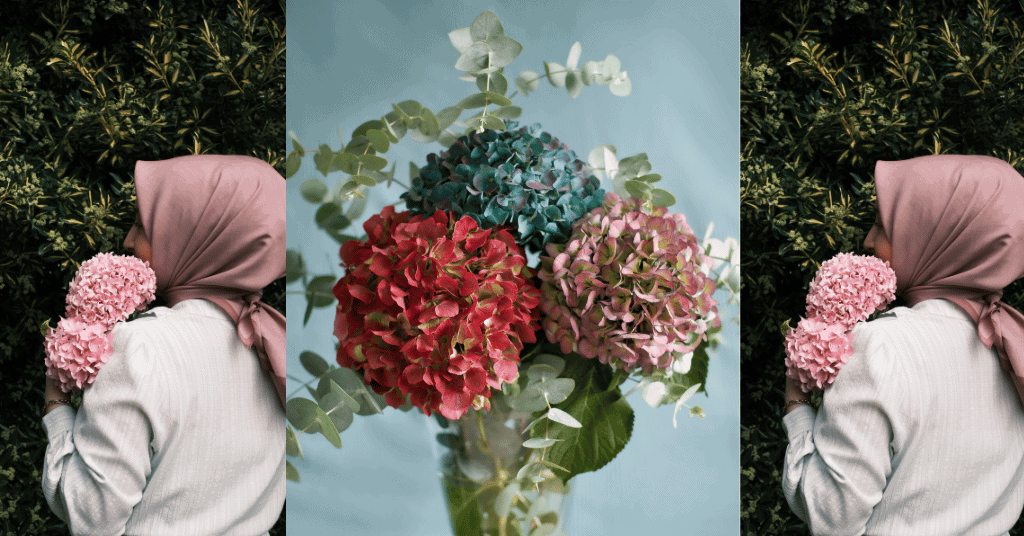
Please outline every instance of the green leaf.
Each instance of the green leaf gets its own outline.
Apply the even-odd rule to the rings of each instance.
[[[301,482],[300,476],[297,470],[294,466],[290,461],[286,461],[286,479],[296,482]]]
[[[364,212],[367,205],[367,197],[356,197],[351,203],[348,210],[346,211],[344,215],[349,221],[353,221],[359,219]],[[393,169],[392,174],[393,176]]]
[[[381,130],[383,127],[383,123],[378,120],[371,120],[366,122],[365,122],[356,128],[353,132],[353,137],[365,136],[369,130]]]
[[[620,97],[629,95],[631,91],[631,81],[625,73],[622,73],[621,77],[614,80],[608,85],[612,94]]]
[[[455,64],[455,68],[464,71],[472,73],[483,71],[489,68],[491,60],[491,46],[485,42],[477,42],[464,51]]]
[[[625,187],[630,196],[635,199],[645,200],[646,194],[652,190],[649,184],[633,179],[635,180],[629,180],[625,182]]]
[[[384,122],[385,132],[389,137],[391,143],[397,143],[398,140],[405,136],[408,127],[405,124],[398,112],[392,111],[384,116]]]
[[[487,94],[482,92],[482,93],[473,94],[465,98],[456,106],[463,110],[485,107],[487,103]]]
[[[659,174],[648,174],[635,178],[648,184],[652,184],[661,180],[662,176]]]
[[[376,152],[382,153],[387,152],[390,146],[389,138],[380,130],[376,129],[369,129],[365,134]]]
[[[555,87],[560,88],[565,87],[566,75],[566,69],[559,64],[551,62],[544,62],[546,74],[548,75],[549,82]]]
[[[602,74],[604,78],[609,80],[615,78],[620,73],[621,65],[620,61],[616,56],[609,54],[601,64],[602,66]]]
[[[354,175],[351,179],[359,184],[364,185],[371,187],[376,185],[376,181],[373,178],[366,175]]]
[[[330,391],[330,382],[334,382],[361,405],[356,414],[364,416],[376,414],[387,405],[383,395],[379,395],[371,390],[357,373],[347,368],[337,368],[331,370],[322,377],[317,387],[318,396],[323,396]]]
[[[631,436],[634,418],[632,410],[617,388],[609,390],[614,373],[601,363],[570,353],[566,358],[567,364],[562,376],[576,379],[576,387],[570,397],[556,407],[572,416],[577,421],[585,425],[579,429],[566,426],[555,426],[550,428],[548,437],[562,440],[548,448],[546,459],[567,469],[569,474],[558,473],[564,483],[577,474],[597,470],[604,466],[622,450]],[[542,436],[542,430],[535,428],[532,433],[535,437]]]
[[[470,27],[470,35],[473,41],[486,41],[504,35],[504,30],[497,15],[489,10],[480,14],[473,22]]]
[[[575,70],[577,67],[579,59],[581,55],[581,45],[578,41],[573,44],[571,48],[567,59],[566,68],[570,70]]]
[[[532,380],[546,381],[557,377],[559,372],[556,368],[548,364],[540,363],[535,363],[528,368],[526,372],[529,379]]]
[[[303,453],[294,430],[289,423],[286,427],[286,452],[287,456],[297,457],[304,459]]]
[[[618,162],[619,176],[623,176],[627,178],[634,178],[649,173],[651,169],[647,153],[638,153],[638,154],[628,157],[622,159]]]
[[[565,367],[567,362],[563,358],[553,354],[545,354],[538,354],[533,360],[533,363],[538,364],[544,364],[556,369],[556,374],[561,374]]]
[[[464,478],[443,473],[443,485],[447,498],[447,504],[454,534],[463,535],[482,535],[483,517],[474,492],[477,486],[464,482]]]
[[[296,429],[304,433],[315,433],[318,429],[317,411],[321,411],[315,401],[305,398],[292,398],[287,401],[286,406],[286,413],[289,423]]]
[[[334,153],[328,145],[322,144],[315,155],[314,153],[314,161],[318,170],[326,177],[330,169],[331,162],[333,161]]]
[[[344,149],[345,152],[352,153],[356,155],[368,154],[370,151],[370,146],[369,139],[364,135],[357,135],[348,143]]]
[[[300,186],[300,192],[304,199],[311,203],[321,203],[328,192],[328,189],[325,183],[319,179],[314,177],[306,180]]]
[[[286,168],[285,179],[290,178],[296,174],[300,168],[301,164],[302,158],[298,156],[293,154],[289,154],[286,159]]]
[[[303,147],[299,142],[294,132],[289,132],[293,146],[293,150],[300,158],[305,156],[305,151]]]
[[[539,76],[537,73],[530,71],[522,71],[516,81],[516,86],[520,93],[521,93],[525,96],[534,91],[539,87]]]
[[[423,107],[421,113],[421,121],[419,131],[426,136],[432,136],[440,133],[439,121],[430,109]]]
[[[463,27],[449,32],[448,36],[453,46],[461,53],[465,52],[473,43],[472,35],[469,27]]]
[[[518,481],[514,481],[509,484],[499,493],[495,499],[495,512],[500,517],[507,517],[511,511],[514,501],[519,495],[521,489]]]
[[[319,355],[311,351],[302,351],[299,356],[300,362],[305,370],[313,376],[318,377],[323,375],[329,370],[329,366],[326,360]]]
[[[522,110],[520,107],[512,106],[503,106],[492,112],[492,116],[498,117],[502,119],[507,119],[511,120],[520,117]]]
[[[410,169],[410,180],[413,180],[418,177],[420,173],[420,169],[415,163],[411,162],[409,163]]]
[[[348,152],[338,152],[335,156],[331,169],[350,174],[355,174],[359,161],[358,155]]]
[[[601,79],[601,72],[602,68],[601,64],[595,61],[587,61],[579,71],[580,78],[584,84],[588,86],[595,83],[599,83]]]
[[[483,118],[482,124],[484,128],[499,131],[505,131],[505,125],[504,121],[497,117],[493,115],[489,115]]]
[[[548,438],[533,438],[535,439],[530,439],[523,442],[523,446],[527,448],[535,449],[540,448],[545,448],[553,445],[559,440]]]
[[[489,91],[485,91],[484,93],[486,96],[488,101],[499,106],[512,106],[512,101],[505,97],[497,93]]]
[[[408,100],[400,102],[395,106],[402,110],[409,116],[416,116],[420,115],[423,107],[418,101],[412,100]]]
[[[286,285],[300,279],[306,274],[304,263],[301,253],[294,250],[288,249],[286,252]]]
[[[522,52],[523,46],[519,42],[512,38],[507,36],[501,36],[488,41],[489,55],[486,67],[492,69],[503,68],[509,64]]]
[[[573,428],[581,428],[582,424],[570,414],[560,409],[552,407],[547,413],[548,419]]]
[[[496,71],[479,75],[476,78],[476,84],[481,92],[490,91],[502,95],[506,94],[507,88],[507,81],[501,73]]]
[[[676,203],[675,197],[668,191],[660,189],[652,189],[650,192],[652,205],[656,207],[670,207]],[[629,183],[627,181],[627,189]]]
[[[701,387],[697,392],[706,392],[705,386],[707,378],[709,363],[709,357],[706,346],[702,344],[695,349],[691,362],[691,368],[686,374],[687,381],[690,385],[701,383]]]
[[[388,162],[385,158],[370,154],[365,154],[357,156],[362,167],[374,171],[378,171],[385,168]],[[373,187],[373,184],[369,185]]]
[[[315,216],[315,220],[318,226],[326,230],[340,230],[348,227],[351,223],[343,214],[339,205],[334,202],[328,202],[320,206]]]
[[[459,106],[452,106],[454,107],[449,107],[442,110],[436,115],[439,130],[447,129],[451,124],[455,122],[461,114],[462,110]]]
[[[543,392],[537,387],[532,386],[525,389],[516,396],[508,396],[506,399],[510,407],[517,410],[530,413],[546,409],[548,405],[544,398]]]
[[[339,407],[343,407],[352,412],[359,411],[361,407],[360,403],[353,398],[334,381],[328,378],[327,383],[329,388],[328,392],[323,395],[320,400],[321,407],[326,411],[330,411]]]
[[[547,402],[551,404],[556,404],[562,402],[570,395],[574,388],[575,384],[574,380],[570,378],[557,378],[539,383],[537,386],[546,396]]]
[[[306,289],[305,293],[307,300],[307,308],[304,317],[304,324],[307,323],[313,308],[319,308],[326,307],[334,303],[333,288],[335,281],[334,276],[328,275],[323,275],[312,279]]]
[[[437,142],[444,147],[448,148],[452,146],[457,140],[457,136],[454,135],[444,130],[439,136]]]
[[[566,73],[565,82],[565,87],[570,97],[575,98],[581,93],[583,84],[577,72],[573,70]]]

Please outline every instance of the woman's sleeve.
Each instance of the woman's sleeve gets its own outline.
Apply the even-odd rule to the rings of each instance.
[[[825,392],[822,406],[818,412],[807,406],[798,407],[783,418],[790,442],[786,453],[783,480],[784,493],[794,513],[808,524],[815,535],[862,535],[874,508],[879,503],[891,472],[890,446],[893,435],[892,416],[899,415],[900,393],[893,382],[896,359],[886,351],[884,331],[863,324],[854,331],[854,352],[831,386]]]
[[[45,455],[42,485],[45,498],[55,514],[67,523],[75,535],[122,534],[135,505],[139,502],[151,470],[150,445],[153,434],[151,416],[157,415],[160,402],[151,394],[159,390],[147,388],[146,381],[152,381],[152,366],[144,347],[133,342],[128,329],[115,329],[113,354],[97,375],[93,384],[84,391],[82,404],[77,413],[69,407],[59,407],[44,416],[43,422],[50,440]]]

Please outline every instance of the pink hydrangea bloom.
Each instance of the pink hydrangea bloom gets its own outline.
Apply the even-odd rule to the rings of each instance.
[[[79,391],[91,384],[100,368],[107,362],[112,352],[112,335],[103,324],[85,322],[77,318],[60,319],[56,329],[50,329],[45,338],[46,357],[45,362],[47,376],[56,379],[64,392]]]
[[[807,297],[807,316],[818,318],[826,322],[843,324],[848,330],[857,322],[865,320],[876,310],[881,311],[895,298],[896,282],[895,274],[887,262],[873,256],[856,255],[849,253],[841,253],[822,264],[811,283]]]
[[[646,373],[671,367],[675,355],[692,351],[705,339],[707,329],[720,325],[714,293],[716,286],[708,274],[713,261],[704,252],[682,214],[669,214],[665,208],[656,208],[648,213],[641,210],[639,199],[623,200],[613,193],[607,193],[603,204],[575,222],[569,243],[562,245],[548,244],[539,272],[544,317],[543,325],[549,341],[560,343],[562,352],[575,352],[625,370],[640,368]]]
[[[156,276],[148,263],[133,256],[121,256],[108,253],[101,253],[83,263],[70,284],[67,299],[67,316],[77,318],[86,323],[99,323],[111,330],[116,322],[125,320],[134,312],[143,310],[155,298]]]
[[[800,321],[796,329],[790,329],[786,337],[786,356],[787,376],[796,380],[804,391],[820,391],[833,382],[839,371],[848,360],[853,351],[852,344],[852,333],[842,324],[826,322],[817,318],[807,318]]]

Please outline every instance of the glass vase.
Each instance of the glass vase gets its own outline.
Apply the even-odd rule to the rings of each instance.
[[[565,484],[544,466],[538,463],[542,455],[542,449],[525,448],[522,443],[530,438],[528,428],[532,414],[511,410],[469,410],[462,418],[452,421],[440,417],[432,427],[440,460],[440,478],[455,536],[542,536],[567,534],[566,516],[569,505],[571,483]]]

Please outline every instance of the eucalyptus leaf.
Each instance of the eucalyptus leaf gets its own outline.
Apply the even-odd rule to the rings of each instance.
[[[421,121],[419,131],[426,136],[432,136],[440,133],[439,121],[430,109],[423,107],[421,113]]]
[[[300,158],[305,156],[305,151],[303,147],[298,140],[294,132],[289,132],[293,146],[293,150]]]
[[[516,396],[507,397],[508,404],[515,410],[531,413],[546,409],[548,405],[544,398],[543,392],[534,385],[525,389]]]
[[[359,161],[358,155],[348,152],[338,152],[335,156],[332,166],[332,170],[335,170],[350,174],[355,174]]]
[[[420,169],[415,163],[411,162],[409,163],[410,171],[410,180],[414,180],[420,175]]]
[[[317,404],[315,413],[317,422],[319,425],[321,434],[333,445],[337,448],[341,448],[342,445],[339,433],[334,423],[326,413]]]
[[[289,154],[286,158],[286,166],[285,179],[290,178],[297,173],[301,166],[302,159],[300,156],[293,154]]]
[[[416,116],[420,115],[423,107],[418,101],[412,100],[408,100],[400,102],[395,106],[402,110],[409,116]]]
[[[456,69],[472,73],[476,73],[485,70],[490,66],[491,56],[491,46],[485,42],[475,42],[461,54],[455,65]],[[475,75],[472,79],[475,79]]]
[[[487,10],[480,14],[473,22],[470,27],[470,35],[473,41],[486,41],[504,35],[504,30],[498,17],[494,12]]]
[[[402,119],[401,114],[395,111],[392,111],[385,115],[383,123],[391,143],[397,143],[398,140],[405,136],[407,131],[407,127]]]
[[[552,367],[556,372],[556,376],[562,373],[566,365],[565,359],[556,355],[544,353],[536,356],[533,360],[533,364],[543,364]]]
[[[437,142],[441,145],[446,148],[450,147],[457,141],[457,137],[447,131],[443,131],[439,136]]]
[[[612,177],[617,173],[619,164],[617,157],[617,150],[615,146],[611,144],[603,144],[595,147],[591,150],[588,156],[588,161],[595,174],[597,174],[599,178]]]
[[[574,380],[570,378],[556,378],[539,383],[536,387],[541,390],[545,395],[548,403],[555,404],[562,402],[570,395],[574,388]]]
[[[523,442],[523,446],[527,448],[533,449],[544,448],[554,445],[558,441],[557,439],[543,438],[533,438],[535,439],[530,439]]]
[[[457,106],[453,106],[444,109],[437,113],[436,116],[439,130],[447,129],[451,124],[455,122],[462,113],[462,109]]]
[[[296,482],[301,482],[300,476],[297,470],[294,466],[290,461],[286,461],[286,479]]]
[[[366,197],[357,197],[352,202],[344,215],[348,220],[353,221],[359,219],[364,212],[368,201]]]
[[[298,251],[288,249],[286,252],[286,284],[289,284],[302,278],[306,273],[303,257]]]
[[[507,36],[502,36],[489,40],[488,44],[490,51],[487,63],[486,68],[493,69],[503,68],[509,64],[522,52],[523,46],[519,42],[512,38]]]
[[[299,359],[304,369],[310,374],[315,377],[319,377],[326,373],[329,369],[329,365],[325,359],[314,352],[306,350],[300,353]]]
[[[661,180],[662,176],[659,174],[654,173],[652,174],[648,174],[641,176],[636,179],[644,182],[648,184],[652,184]]]
[[[320,206],[315,216],[315,220],[318,226],[324,229],[340,230],[348,227],[351,223],[343,214],[339,205],[334,202],[328,202]]]
[[[566,73],[566,69],[559,64],[551,62],[544,62],[546,74],[548,75],[549,82],[555,87],[560,88],[565,87]]]
[[[492,116],[498,117],[502,119],[511,120],[520,117],[522,110],[520,107],[514,106],[503,106],[492,112]]]
[[[326,411],[329,412],[339,407],[343,407],[352,412],[358,411],[361,407],[360,403],[353,398],[332,379],[328,379],[327,382],[330,390],[322,396],[319,401],[320,406]]]
[[[460,109],[464,110],[483,107],[487,105],[487,94],[483,92],[471,95],[465,98],[457,105]]]
[[[311,203],[321,203],[328,192],[328,188],[324,182],[317,178],[313,177],[306,180],[300,186],[300,192],[304,199]]]
[[[334,157],[334,153],[328,145],[322,144],[314,155],[314,162],[318,170],[326,177],[330,170],[331,163]]]
[[[371,130],[379,130],[383,128],[383,123],[378,120],[371,120],[365,122],[357,127],[353,132],[353,137],[366,136],[366,133]]]
[[[289,422],[294,428],[304,433],[315,433],[318,429],[317,412],[319,409],[315,401],[305,398],[292,398],[287,401],[286,406],[286,415]]]
[[[582,424],[578,420],[568,413],[560,409],[552,407],[548,410],[547,417],[551,420],[570,427],[577,428],[581,428]]]
[[[495,511],[498,516],[503,518],[509,515],[515,500],[519,495],[521,489],[518,481],[513,481],[504,488],[497,496],[494,503],[495,507]]]
[[[390,147],[390,140],[380,129],[369,129],[365,134],[376,152],[382,153],[387,152]]]
[[[647,196],[651,189],[650,185],[634,179],[626,181],[625,187],[630,196],[635,199],[644,200]]]
[[[512,101],[500,94],[494,92],[488,91],[483,92],[486,96],[488,101],[499,106],[512,106]]]
[[[601,81],[602,77],[601,72],[603,67],[599,62],[593,61],[587,61],[579,71],[580,76],[583,83],[588,86]]]
[[[372,154],[371,152],[369,139],[364,135],[357,135],[345,146],[344,151],[358,155],[368,154]]]
[[[603,69],[602,74],[604,78],[610,80],[616,77],[620,73],[621,65],[620,61],[616,56],[609,54],[601,64]]]
[[[630,95],[631,89],[631,81],[624,71],[620,77],[616,77],[609,85],[611,93],[621,97]]]
[[[577,41],[572,46],[569,53],[566,64],[566,68],[570,70],[576,70],[581,54],[581,43]]]
[[[554,367],[550,365],[541,363],[535,363],[528,368],[526,372],[527,376],[530,380],[535,380],[544,381],[555,378],[558,376],[559,371]]]
[[[653,189],[650,191],[651,197],[651,203],[657,207],[670,207],[676,203],[675,197],[668,191],[660,189]]]
[[[384,158],[370,154],[358,155],[358,159],[362,167],[370,170],[377,171],[386,168],[388,161]],[[375,184],[369,184],[369,186],[373,186]]]
[[[372,177],[365,175],[356,175],[352,176],[352,180],[362,185],[365,185],[371,187],[376,185],[376,181]]]
[[[304,459],[303,453],[294,430],[289,423],[286,427],[286,452],[287,456],[298,457]]]
[[[470,47],[473,43],[473,39],[470,31],[470,27],[463,27],[449,32],[448,36],[454,48],[461,53]]]
[[[476,84],[481,92],[490,91],[498,94],[503,95],[507,92],[508,84],[504,76],[499,72],[492,72],[490,73],[482,74],[476,77]]]
[[[581,93],[583,84],[577,71],[571,70],[566,73],[565,82],[565,87],[570,97],[575,98]]]
[[[493,115],[489,115],[483,118],[482,124],[485,129],[489,129],[499,131],[505,130],[505,125],[504,121],[497,117]]]
[[[539,75],[532,71],[523,71],[516,80],[516,86],[520,93],[527,95],[539,87]]]
[[[312,279],[306,289],[306,296],[308,300],[312,301],[315,307],[320,308],[329,306],[334,304],[335,300],[333,293],[333,288],[336,282],[336,278],[332,275],[321,275]]]
[[[647,153],[639,153],[635,155],[621,159],[618,164],[619,171],[620,175],[626,176],[628,178],[634,178],[649,173],[651,169]]]

